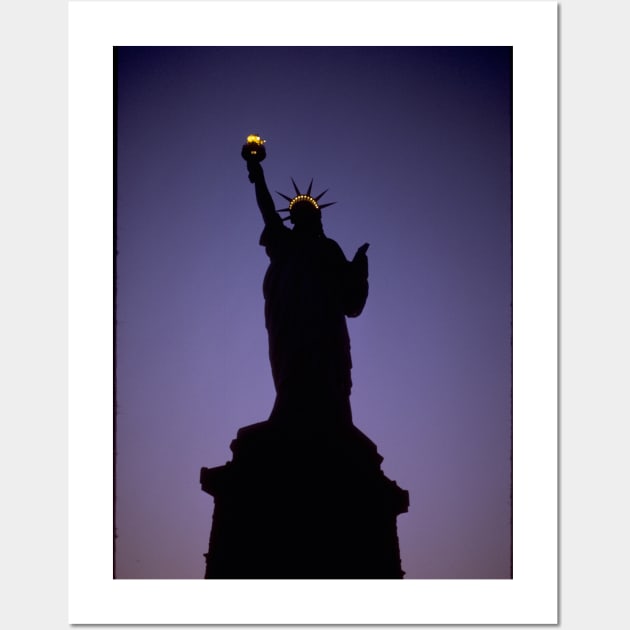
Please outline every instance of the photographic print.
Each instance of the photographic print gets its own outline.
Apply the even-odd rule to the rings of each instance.
[[[116,49],[116,361],[116,578],[201,578],[204,574],[203,553],[210,551],[209,575],[236,577],[302,577],[511,578],[511,411],[512,49],[508,47],[121,47]],[[228,447],[242,427],[256,424],[233,447],[259,449],[214,472],[208,483],[234,486],[217,492],[225,504],[246,503],[238,508],[215,506],[217,549],[207,548],[212,500],[199,492],[198,469],[223,465],[232,455]],[[264,133],[267,157],[253,168],[240,154],[249,130]],[[396,557],[395,518],[379,504],[400,502],[400,561]],[[304,227],[297,202],[305,198],[304,223],[312,206],[317,228]],[[259,212],[256,195],[269,195],[270,218]],[[354,254],[365,241],[370,251]]]
[[[228,3],[148,3],[76,4],[70,20],[71,323],[70,515],[71,621],[79,623],[552,623],[556,613],[556,232],[555,5],[454,3],[454,13],[435,3],[370,3],[313,3],[307,20],[302,7],[269,2]],[[358,9],[375,35],[368,39],[354,21]],[[307,35],[290,27],[306,19]]]

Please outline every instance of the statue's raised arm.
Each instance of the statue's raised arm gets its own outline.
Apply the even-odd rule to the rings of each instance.
[[[246,162],[250,181],[255,185],[257,203],[266,225],[273,223],[281,222],[280,218],[276,212],[275,205],[266,183],[263,170],[260,162],[266,158],[266,152],[263,141],[259,136],[251,135],[247,137],[247,142],[242,148],[241,155]]]

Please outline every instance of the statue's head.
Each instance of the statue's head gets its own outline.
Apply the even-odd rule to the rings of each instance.
[[[289,221],[298,229],[307,232],[320,232],[322,228],[321,216],[321,212],[319,208],[315,206],[309,201],[302,200],[294,204],[290,210]]]
[[[298,229],[306,231],[317,231],[321,232],[321,210],[324,208],[334,204],[334,202],[319,205],[318,200],[328,191],[326,190],[315,197],[311,196],[312,180],[306,193],[301,193],[292,178],[292,182],[296,193],[295,197],[290,197],[281,193],[277,193],[289,202],[289,207],[284,209],[278,210],[278,212],[289,212],[289,216],[283,220],[289,220]]]

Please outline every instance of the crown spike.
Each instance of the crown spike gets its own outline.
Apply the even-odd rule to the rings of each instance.
[[[309,196],[311,195],[311,191],[313,183],[313,179],[311,179],[311,181],[309,185],[308,189],[306,193],[307,196]]]
[[[297,194],[298,196],[302,194],[299,190],[293,178],[291,178],[291,180],[293,184],[294,188],[296,192],[296,196]]]
[[[322,197],[324,196],[324,194],[330,189],[326,189],[316,197],[315,198],[316,202],[317,201]]]
[[[292,198],[278,191],[276,191],[276,194],[280,195],[282,197],[286,200],[290,202],[292,201]]]
[[[319,205],[319,209],[321,210],[322,209],[330,206],[335,204],[337,202],[332,202],[328,203]]]

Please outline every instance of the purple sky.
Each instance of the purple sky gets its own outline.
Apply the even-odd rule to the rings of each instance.
[[[262,223],[239,149],[250,132],[267,139],[266,176],[270,189],[291,194],[290,176],[303,188],[314,177],[313,193],[331,189],[322,200],[338,202],[324,211],[324,230],[351,257],[362,242],[369,242],[370,295],[362,316],[348,321],[354,362],[352,403],[354,422],[380,449],[385,474],[410,492],[410,512],[397,518],[405,578],[507,578],[511,570],[511,48],[236,48],[120,48],[118,60],[118,361],[117,558],[118,578],[202,578],[214,503],[198,484],[199,468],[222,465],[232,457],[228,446],[240,427],[268,418],[274,398],[263,315],[262,281],[268,261],[258,243]]]

